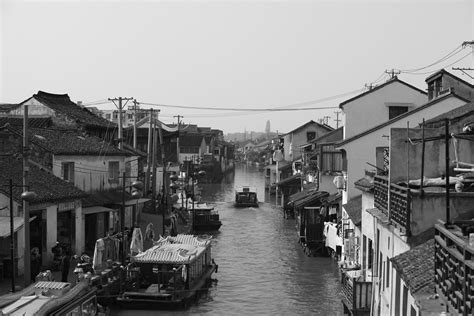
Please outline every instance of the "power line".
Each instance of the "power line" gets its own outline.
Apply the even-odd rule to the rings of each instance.
[[[346,95],[364,91],[362,89],[358,89],[356,90],[337,95],[314,100],[310,101],[292,104],[278,107],[268,108],[247,108],[237,107],[239,108],[231,107],[227,108],[219,107],[209,107],[187,106],[178,105],[162,104],[145,102],[141,102],[141,104],[145,105],[163,107],[177,108],[190,109],[203,110],[226,111],[249,112],[272,112],[295,111],[320,110],[321,109],[331,109],[338,108],[338,106],[322,107],[298,108],[291,108],[297,106],[301,106],[319,103],[339,98]]]
[[[457,54],[465,48],[465,46],[461,45],[459,45],[452,51],[451,52],[432,63],[426,66],[421,67],[417,68],[407,69],[401,70],[401,72],[406,73],[412,72],[416,72],[430,67],[442,62],[448,59]]]
[[[465,55],[457,60],[453,62],[452,63],[445,66],[442,68],[446,68],[457,63],[458,62],[464,59],[470,55],[471,55],[471,52],[469,52],[469,53]],[[407,73],[405,74],[414,75],[424,75],[433,73],[439,70],[440,69],[436,69],[431,71],[419,73]]]

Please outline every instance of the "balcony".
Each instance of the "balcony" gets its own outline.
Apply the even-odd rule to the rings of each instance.
[[[446,220],[446,193],[444,187],[434,186],[428,187],[424,187],[422,195],[420,190],[410,189],[393,183],[389,183],[387,177],[378,176],[374,176],[374,205],[389,217],[390,224],[400,229],[401,235],[411,236],[415,236],[433,227],[439,219]],[[454,186],[450,191],[450,219],[461,219],[472,218],[471,213],[472,207],[474,200],[474,192],[454,192]]]
[[[436,286],[455,310],[462,315],[472,315],[474,302],[474,246],[469,245],[469,237],[466,231],[474,229],[474,221],[463,221],[464,223],[460,225],[451,225],[447,226],[442,222],[435,225],[435,278]]]
[[[342,285],[343,298],[342,300],[345,307],[349,310],[351,315],[369,315],[370,313],[372,292],[372,281],[365,278],[362,270],[343,270],[341,283]]]
[[[410,228],[411,206],[411,197],[410,190],[395,184],[389,183],[387,178],[379,176],[374,176],[374,205],[383,212],[387,214],[390,209],[389,218],[391,224],[399,228],[402,234],[409,235],[411,230]],[[390,202],[389,199],[389,189],[390,187]],[[389,204],[390,208],[387,208]]]

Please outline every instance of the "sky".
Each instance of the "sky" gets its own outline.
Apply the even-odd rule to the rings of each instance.
[[[311,120],[317,121],[326,116],[328,125],[335,127],[338,104],[362,91],[367,83],[381,84],[389,77],[385,70],[420,70],[400,73],[397,77],[425,91],[425,77],[443,67],[466,81],[470,78],[451,67],[473,67],[472,47],[462,49],[461,44],[474,38],[474,9],[472,0],[450,0],[308,1],[226,1],[179,0],[175,1],[82,1],[0,0],[0,103],[19,103],[39,91],[70,95],[71,99],[103,109],[115,108],[108,98],[133,97],[145,108],[160,109],[160,119],[166,123],[176,122],[176,115],[184,116],[183,123],[221,129],[225,132],[264,131],[268,119],[272,131],[287,132]],[[432,66],[428,66],[454,51],[453,56]],[[291,111],[256,111],[277,108]]]

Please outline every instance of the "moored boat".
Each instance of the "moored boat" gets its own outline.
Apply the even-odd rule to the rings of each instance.
[[[205,203],[194,204],[193,213],[193,231],[214,231],[219,230],[222,224],[221,220],[220,222],[218,211],[214,209],[214,207]]]
[[[258,201],[256,188],[245,186],[243,187],[237,188],[235,194],[235,206],[238,207],[258,207]]]
[[[120,306],[131,309],[168,309],[185,308],[197,295],[199,291],[207,288],[213,272],[217,272],[217,266],[211,256],[211,238],[205,238],[182,234],[175,236],[169,236],[158,241],[150,249],[131,257],[131,262],[127,269],[127,282],[125,291],[117,298],[117,302]]]

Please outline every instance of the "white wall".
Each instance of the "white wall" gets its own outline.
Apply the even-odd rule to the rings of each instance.
[[[137,160],[132,160],[137,157],[113,156],[75,156],[55,155],[53,159],[53,172],[55,176],[62,178],[61,171],[61,164],[64,162],[74,162],[74,185],[78,188],[86,192],[107,190],[113,188],[121,187],[121,179],[117,182],[109,182],[109,161],[119,161],[120,179],[125,169],[125,161],[131,161],[131,175],[137,175],[138,169],[138,164]],[[132,179],[126,179],[126,183],[134,180]]]
[[[450,97],[446,99],[435,103],[428,107],[390,124],[341,146],[340,148],[346,150],[347,164],[347,190],[343,197],[343,203],[347,203],[348,200],[359,194],[359,190],[355,189],[354,182],[365,176],[365,170],[371,170],[375,168],[368,165],[367,162],[376,165],[376,147],[389,147],[389,140],[383,135],[390,135],[390,129],[395,127],[399,128],[406,127],[408,122],[411,127],[417,126],[425,118],[426,120],[461,106],[465,104],[465,102],[455,97]]]
[[[343,106],[344,116],[344,139],[351,137],[372,127],[376,126],[381,123],[389,120],[389,113],[388,104],[393,103],[400,103],[400,106],[407,106],[402,103],[413,103],[414,107],[417,107],[428,102],[427,96],[419,91],[409,87],[399,82],[395,81],[385,86],[368,94],[348,103]]]

